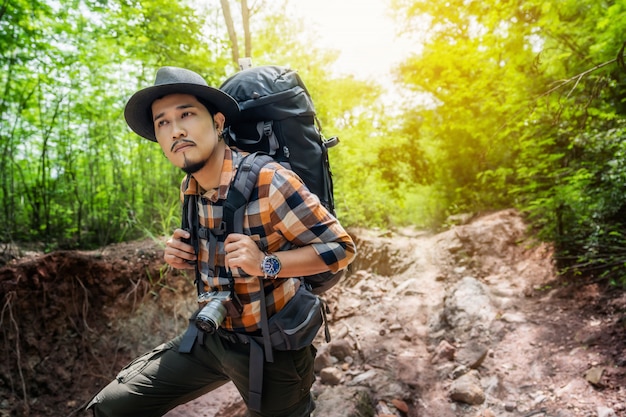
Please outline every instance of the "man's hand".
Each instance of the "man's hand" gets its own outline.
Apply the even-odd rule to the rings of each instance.
[[[226,254],[225,259],[225,265],[227,269],[240,268],[249,275],[254,276],[262,276],[261,263],[265,255],[259,248],[254,240],[248,236],[243,234],[231,233],[226,237],[224,246]]]
[[[164,255],[164,260],[172,267],[178,269],[192,269],[196,266],[193,261],[196,261],[196,257],[193,246],[182,241],[182,239],[190,239],[190,233],[182,229],[176,229],[171,238],[167,240]]]

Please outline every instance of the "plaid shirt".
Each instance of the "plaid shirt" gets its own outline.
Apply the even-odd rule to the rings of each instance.
[[[262,168],[245,211],[244,220],[244,233],[252,238],[263,251],[273,252],[311,245],[328,266],[329,270],[335,272],[346,268],[356,255],[355,244],[336,219],[320,203],[318,198],[308,190],[296,174],[277,163],[270,163]],[[202,190],[192,176],[188,184],[184,180],[181,189],[182,194],[200,195],[198,202],[199,224],[207,228],[216,228],[221,224],[224,202],[237,169],[233,164],[233,151],[227,147],[218,188],[206,191]],[[260,282],[258,278],[248,276],[241,270],[232,270],[235,291],[244,308],[240,317],[227,316],[222,325],[225,329],[238,332],[254,332],[260,329]],[[219,236],[215,256],[215,277],[209,271],[209,249],[207,240],[201,239],[198,260],[201,277],[207,291],[222,290],[229,283],[224,265],[224,235]],[[294,295],[300,284],[299,278],[264,280],[267,312],[268,317],[279,311]]]

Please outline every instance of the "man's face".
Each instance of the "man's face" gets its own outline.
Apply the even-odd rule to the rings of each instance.
[[[195,173],[207,164],[214,150],[218,140],[217,129],[222,129],[224,120],[223,114],[217,113],[214,118],[203,105],[193,95],[185,94],[171,94],[154,101],[152,105],[152,111],[155,134],[157,140],[167,158],[176,166],[188,173]]]

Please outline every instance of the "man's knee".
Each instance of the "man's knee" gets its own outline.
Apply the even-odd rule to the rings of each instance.
[[[127,415],[129,401],[127,400],[128,396],[128,393],[125,386],[116,380],[114,380],[97,394],[86,407],[86,410],[92,410],[94,417],[115,417]]]

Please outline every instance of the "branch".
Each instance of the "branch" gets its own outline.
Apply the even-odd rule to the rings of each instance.
[[[560,81],[557,86],[556,86],[544,93],[538,97],[543,97],[548,95],[566,85],[574,81],[577,82],[572,89],[568,94],[568,97],[576,87],[582,78],[587,75],[599,69],[616,62],[620,58],[616,58],[611,60],[597,65],[592,68],[585,71],[568,79]],[[621,53],[624,50],[624,46],[622,46]],[[623,61],[623,54],[622,59]]]
[[[597,65],[583,72],[568,79],[560,81],[557,85],[546,92],[540,95],[539,97],[543,97],[548,95],[566,85],[570,83],[575,81],[575,84],[567,95],[568,98],[578,85],[581,79],[587,75],[599,69],[614,63],[616,63],[619,68],[626,72],[626,66],[624,57],[624,53],[626,48],[626,42],[624,42],[621,47],[617,54],[616,58],[606,62]]]

